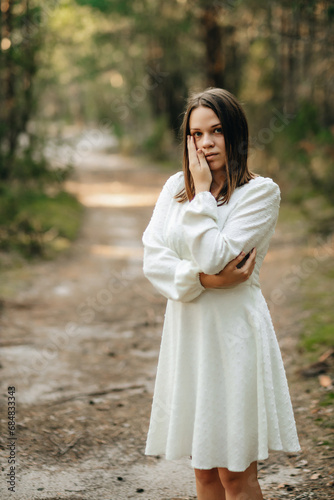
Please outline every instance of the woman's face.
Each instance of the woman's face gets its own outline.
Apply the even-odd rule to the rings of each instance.
[[[201,106],[192,110],[189,119],[190,134],[194,137],[195,143],[197,149],[202,149],[206,157],[210,170],[215,171],[224,169],[226,162],[225,140],[224,137],[221,124],[218,117],[211,108]]]

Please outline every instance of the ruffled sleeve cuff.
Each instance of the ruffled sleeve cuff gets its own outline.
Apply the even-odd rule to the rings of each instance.
[[[195,195],[193,199],[189,204],[186,210],[187,214],[201,215],[208,216],[212,218],[216,221],[218,220],[218,215],[217,202],[215,198],[210,191],[202,191]]]

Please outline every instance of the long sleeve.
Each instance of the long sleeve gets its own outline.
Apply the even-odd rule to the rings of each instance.
[[[170,187],[173,183],[173,175],[165,184],[155,206],[151,220],[143,235],[142,240],[144,247],[144,253],[143,270],[145,275],[156,289],[164,296],[169,299],[184,302],[189,302],[201,294],[205,289],[200,282],[199,275],[200,269],[197,264],[191,261],[180,258],[166,243],[164,236],[164,229],[167,221],[170,204],[173,202],[173,196]]]
[[[258,247],[265,235],[273,233],[277,222],[280,200],[280,191],[278,185],[268,178],[255,178],[249,186],[241,187],[244,191],[221,231],[218,226],[218,209],[216,201],[212,194],[207,191],[198,193],[190,203],[185,212],[182,220],[184,235],[194,260],[203,272],[209,274],[215,274],[219,272],[242,251],[248,252],[254,247]]]

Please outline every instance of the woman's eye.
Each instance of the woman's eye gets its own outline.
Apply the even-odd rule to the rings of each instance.
[[[198,137],[202,134],[199,132],[194,132],[193,135],[194,137]]]
[[[222,128],[221,127],[217,127],[214,131],[217,133],[218,131],[218,133],[222,133]]]

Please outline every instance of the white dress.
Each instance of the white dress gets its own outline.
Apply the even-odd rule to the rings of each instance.
[[[271,179],[259,176],[234,191],[228,204],[218,206],[214,197],[209,191],[198,193],[191,202],[178,203],[173,197],[184,187],[183,173],[179,172],[170,177],[164,186],[156,205],[150,222],[143,235],[144,253],[144,273],[158,291],[168,299],[166,310],[145,455],[163,455],[170,460],[192,455],[192,466],[199,469],[225,467],[232,471],[244,471],[253,461],[268,458],[268,449],[295,452],[300,450],[285,371],[268,308],[260,288],[259,271],[276,226],[280,201],[280,189]],[[244,283],[223,289],[206,289],[200,284],[199,273],[216,274],[242,251],[249,252],[255,245],[257,249],[256,264],[251,277]]]

